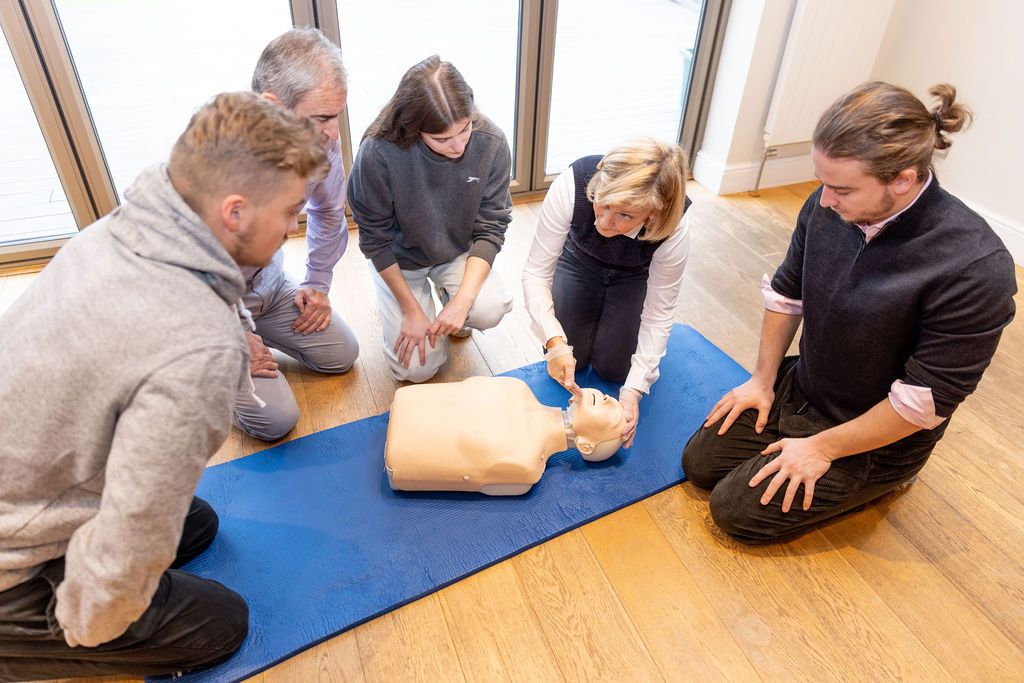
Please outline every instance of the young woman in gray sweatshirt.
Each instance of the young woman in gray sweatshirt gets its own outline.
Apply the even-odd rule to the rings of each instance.
[[[369,261],[378,296],[384,348],[390,369],[397,379],[418,382],[430,379],[446,360],[443,336],[465,336],[473,329],[493,328],[511,308],[511,298],[491,269],[511,216],[510,180],[511,154],[502,131],[475,109],[472,91],[454,66],[435,55],[410,68],[404,75],[395,94],[367,130],[353,165],[348,186],[349,201],[359,230],[359,246]],[[430,283],[437,288],[443,308],[435,314]]]

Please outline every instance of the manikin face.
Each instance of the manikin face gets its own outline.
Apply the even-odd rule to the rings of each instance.
[[[453,159],[458,159],[463,155],[472,133],[472,122],[470,118],[466,118],[457,121],[447,130],[439,134],[429,134],[421,131],[420,135],[426,145],[437,154]]]
[[[347,100],[347,90],[334,86],[323,86],[314,89],[309,92],[294,106],[293,111],[311,118],[321,136],[322,142],[326,145],[339,137],[339,125],[338,118],[346,106]]]
[[[896,199],[894,195],[907,180],[899,175],[892,183],[884,184],[876,177],[865,172],[864,163],[858,160],[843,158],[831,158],[814,148],[812,152],[812,161],[817,178],[824,184],[819,205],[825,208],[830,208],[846,222],[862,225],[877,223],[896,213],[895,209]]]
[[[625,420],[621,406],[617,400],[592,388],[581,388],[582,396],[572,398],[570,402],[576,406],[573,415],[573,428],[578,440],[582,438],[595,444],[620,437]]]
[[[280,184],[280,190],[276,195],[257,204],[248,202],[238,208],[239,228],[235,234],[235,249],[231,256],[241,266],[265,267],[286,238],[288,231],[297,230],[297,218],[305,203],[306,178],[293,173],[288,173]]]
[[[641,211],[617,204],[603,204],[593,203],[595,214],[595,227],[599,234],[606,237],[629,234],[635,230],[651,216],[651,211]]]

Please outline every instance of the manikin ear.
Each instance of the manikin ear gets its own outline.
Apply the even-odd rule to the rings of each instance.
[[[267,100],[276,104],[281,104],[279,99],[274,93],[270,92],[264,92],[259,95]]]
[[[889,186],[894,194],[899,195],[903,195],[909,192],[914,186],[919,178],[915,168],[907,168],[900,172],[889,184]]]
[[[220,203],[220,217],[225,228],[231,233],[237,233],[240,229],[242,225],[243,215],[247,208],[247,201],[241,195],[233,194],[223,198]]]
[[[575,446],[580,453],[588,455],[594,451],[595,444],[585,438],[577,437],[575,441]]]

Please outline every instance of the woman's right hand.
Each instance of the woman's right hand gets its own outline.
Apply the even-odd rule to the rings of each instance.
[[[548,374],[554,379],[569,390],[575,385],[575,370],[576,362],[572,352],[572,347],[567,345],[563,339],[559,337],[548,341],[546,357]]]
[[[419,359],[421,367],[425,362],[426,346],[430,321],[421,308],[403,316],[401,330],[393,350],[402,364],[408,369],[415,347],[419,347]],[[436,340],[435,336],[429,335],[430,347],[434,348]]]
[[[756,433],[761,433],[766,425],[769,413],[774,400],[773,382],[768,382],[756,377],[751,377],[748,381],[736,387],[723,396],[716,404],[708,416],[703,426],[705,428],[709,427],[723,417],[725,417],[718,432],[719,436],[725,434],[741,413],[750,408],[756,408],[758,415],[755,427]]]

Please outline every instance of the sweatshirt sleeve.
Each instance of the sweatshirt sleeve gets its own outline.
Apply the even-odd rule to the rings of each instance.
[[[213,348],[202,354],[189,354],[155,371],[137,389],[117,421],[106,466],[105,482],[98,513],[71,535],[65,558],[65,576],[56,593],[56,616],[69,645],[97,646],[121,635],[147,609],[163,572],[173,563],[192,497],[207,460],[224,441],[230,429],[231,407],[246,360],[240,349]]]
[[[353,165],[348,184],[348,199],[358,228],[359,246],[365,257],[372,261],[378,272],[396,263],[397,259],[392,249],[395,236],[395,207],[388,169],[377,149],[374,140],[367,138],[360,147]]]
[[[482,190],[482,199],[473,227],[473,242],[468,256],[477,256],[491,264],[503,245],[506,230],[511,220],[512,205],[510,191],[511,156],[509,147],[502,133],[496,129],[492,134],[495,138],[496,150],[486,178],[481,179],[485,184]]]
[[[302,284],[325,294],[329,292],[333,277],[333,269],[344,253],[348,242],[348,229],[345,213],[346,179],[344,165],[340,153],[330,153],[331,168],[326,178],[310,184],[306,206],[307,218],[306,240],[307,246],[306,277]]]

